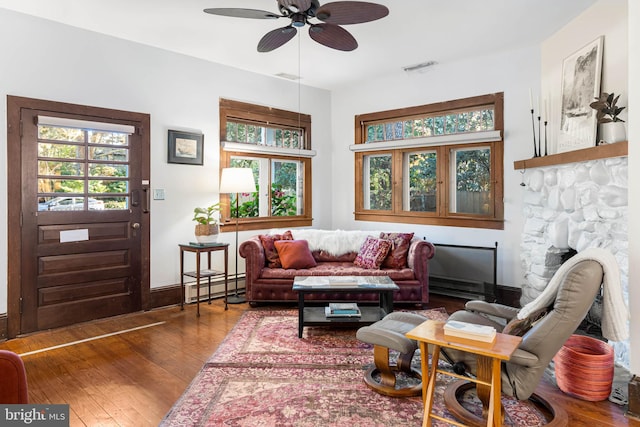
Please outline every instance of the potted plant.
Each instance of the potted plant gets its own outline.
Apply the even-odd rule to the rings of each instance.
[[[618,107],[617,104],[620,95],[616,96],[612,93],[604,92],[589,106],[597,111],[597,121],[600,126],[600,143],[610,143],[623,141],[626,137],[626,132],[624,122],[618,115],[627,107]]]
[[[219,232],[219,220],[218,216],[220,211],[220,203],[216,203],[206,207],[195,207],[194,212],[193,220],[197,223],[195,227],[195,232],[196,240],[200,243],[211,243],[216,242]]]

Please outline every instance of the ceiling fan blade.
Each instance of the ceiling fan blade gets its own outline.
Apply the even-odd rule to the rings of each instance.
[[[387,7],[382,5],[373,3],[356,1],[338,1],[325,4],[316,11],[316,17],[320,20],[330,24],[341,25],[355,24],[373,21],[384,17],[388,15],[389,11]]]
[[[269,32],[263,36],[263,37],[259,42],[257,48],[258,52],[269,52],[283,45],[293,38],[297,32],[297,28],[290,26],[285,27],[276,29]]]
[[[334,49],[344,51],[350,51],[355,50],[358,46],[358,44],[354,37],[346,30],[336,25],[330,24],[323,23],[319,24],[311,25],[309,29],[309,36],[315,41],[321,44]]]
[[[283,16],[267,11],[251,9],[234,8],[209,8],[204,10],[203,12],[211,14],[232,17],[244,18],[259,19],[277,19]]]

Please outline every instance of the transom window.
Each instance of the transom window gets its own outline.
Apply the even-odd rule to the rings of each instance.
[[[119,210],[128,209],[130,201],[129,186],[129,136],[134,130],[132,126],[104,124],[105,129],[101,129],[101,123],[38,116],[38,155],[37,159],[38,211],[72,211]]]
[[[238,208],[236,209],[236,195],[221,195],[223,206],[222,216],[227,221],[235,223],[232,219],[238,218],[239,228],[247,230],[253,229],[308,226],[312,224],[311,201],[311,157],[315,154],[310,148],[311,117],[307,115],[250,104],[220,99],[221,157],[220,167],[243,167],[252,169],[257,187],[257,193],[238,194]]]
[[[478,108],[469,109],[457,112],[439,113],[378,123],[366,124],[366,143],[399,140],[443,135],[494,130],[494,109],[492,104]]]
[[[413,223],[503,229],[503,159],[503,93],[494,94],[428,105],[356,116],[356,144],[350,147],[355,151],[356,187],[356,220]]]
[[[297,149],[302,147],[303,135],[303,129],[297,128],[278,127],[263,125],[259,123],[231,121],[227,121],[226,134],[226,141],[253,144],[260,146],[277,147],[292,148]]]

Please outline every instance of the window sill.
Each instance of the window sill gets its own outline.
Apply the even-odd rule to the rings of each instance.
[[[311,226],[313,219],[304,217],[283,217],[282,219],[266,218],[253,218],[249,219],[245,218],[240,218],[238,225],[238,231],[273,229],[287,228],[306,227]],[[229,219],[220,224],[220,232],[223,233],[236,231],[236,227],[235,219]]]
[[[396,215],[390,214],[382,216],[378,210],[376,213],[360,212],[355,212],[355,220],[377,222],[400,223],[443,226],[474,228],[504,230],[504,220],[483,218],[483,219],[467,217],[451,217],[445,218],[432,216],[428,217],[412,215]]]

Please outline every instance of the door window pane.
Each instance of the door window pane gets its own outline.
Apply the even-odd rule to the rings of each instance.
[[[462,213],[483,215],[487,215],[491,213],[491,162],[490,155],[491,151],[489,147],[481,147],[483,148],[463,149],[451,149],[452,173],[455,173],[455,177],[451,177],[453,199],[450,204],[450,211],[453,213]]]
[[[128,209],[130,196],[129,191],[129,161],[128,134],[117,132],[90,130],[38,125],[38,200],[38,211],[71,211],[117,209]]]
[[[385,154],[383,155],[369,155],[364,157],[364,168],[363,191],[365,195],[365,209],[378,210],[392,210],[392,190],[391,186],[392,182],[392,158],[391,154]]]
[[[63,159],[85,159],[85,148],[81,145],[60,144],[54,143],[46,143],[40,142],[38,145],[38,156],[41,157]]]

